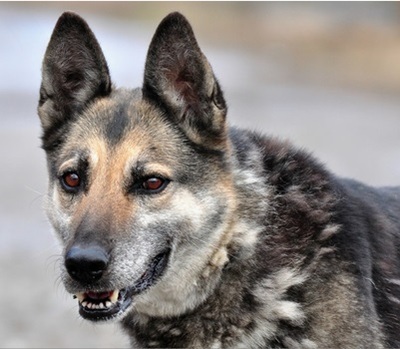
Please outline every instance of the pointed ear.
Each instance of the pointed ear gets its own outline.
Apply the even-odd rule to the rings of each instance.
[[[197,144],[212,148],[220,148],[225,146],[226,134],[226,125],[225,118],[227,109],[222,92],[210,65],[198,46],[195,36],[189,23],[184,16],[178,13],[172,13],[165,18],[158,27],[150,45],[146,61],[143,91],[143,96],[164,109],[169,117],[180,126],[189,138]]]
[[[59,19],[53,32],[44,57],[42,69],[42,79],[39,104],[38,110],[44,132],[62,125],[71,118],[78,113],[96,97],[108,95],[111,90],[111,83],[107,64],[101,49],[94,35],[85,21],[74,13],[66,12]]]

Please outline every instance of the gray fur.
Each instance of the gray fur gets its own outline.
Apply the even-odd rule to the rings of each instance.
[[[279,140],[228,127],[225,120],[227,108],[219,85],[207,60],[199,48],[190,25],[182,15],[175,12],[162,21],[150,45],[146,63],[143,88],[134,90],[112,88],[106,63],[98,43],[84,20],[68,12],[58,22],[45,55],[39,112],[43,128],[43,146],[46,151],[49,171],[48,215],[63,245],[66,260],[71,249],[94,246],[107,256],[107,264],[101,276],[91,281],[78,279],[67,266],[62,266],[61,275],[67,291],[78,295],[82,315],[96,321],[114,318],[120,321],[134,347],[263,348],[317,349],[400,348],[400,217],[400,188],[372,188],[355,181],[339,179],[330,173],[307,153]],[[131,290],[133,285],[140,285],[133,294],[127,293],[126,308],[108,317],[108,308],[102,312],[81,309],[91,293],[100,295],[113,290]],[[143,190],[143,182],[154,177],[166,180],[161,191]],[[72,190],[65,187],[64,176],[71,172],[80,176],[80,185]]]

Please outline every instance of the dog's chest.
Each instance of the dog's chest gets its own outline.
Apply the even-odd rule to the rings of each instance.
[[[158,348],[163,347],[190,347],[213,348],[234,347],[239,343],[243,343],[246,333],[250,333],[255,326],[254,322],[248,314],[244,315],[240,320],[239,318],[233,319],[220,317],[216,317],[214,313],[198,313],[177,318],[171,319],[150,319],[137,321],[133,327],[128,330],[132,340],[138,347]]]
[[[171,347],[228,348],[255,348],[259,347],[268,348],[282,347],[283,343],[302,343],[304,315],[300,308],[299,304],[284,300],[279,297],[268,297],[271,304],[264,303],[262,297],[258,297],[249,291],[245,292],[241,287],[231,287],[229,292],[220,293],[211,299],[191,313],[171,318],[154,318],[130,314],[123,322],[125,329],[131,337],[133,347],[146,347],[150,348]],[[288,337],[289,326],[293,335],[293,339]]]

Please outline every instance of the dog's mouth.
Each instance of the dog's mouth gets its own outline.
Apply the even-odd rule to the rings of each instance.
[[[131,304],[134,296],[144,291],[156,283],[167,267],[170,251],[170,250],[157,255],[150,263],[148,267],[141,277],[136,281],[134,285],[129,287],[118,290],[110,290],[97,292],[89,291],[76,293],[75,296],[78,300],[79,304],[79,312],[82,317],[88,320],[95,321],[104,321],[112,319],[124,313]]]

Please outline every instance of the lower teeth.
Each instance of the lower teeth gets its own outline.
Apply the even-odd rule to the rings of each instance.
[[[113,304],[117,303],[119,295],[119,291],[118,290],[114,290],[107,300],[97,303],[93,303],[85,299],[85,293],[77,293],[74,298],[78,298],[79,303],[85,308],[90,309],[106,309],[111,308]]]
[[[111,302],[107,302],[105,303],[110,303],[110,306],[108,306],[103,303],[96,304],[94,303],[89,303],[85,301],[83,303],[82,301],[82,306],[89,309],[103,309],[108,308],[112,305]]]

